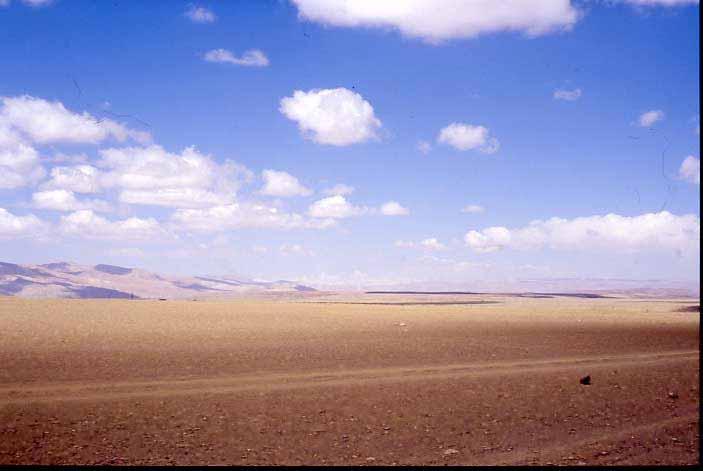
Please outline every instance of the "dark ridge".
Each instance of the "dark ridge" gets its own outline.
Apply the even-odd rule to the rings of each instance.
[[[676,312],[700,312],[700,305],[696,305],[694,306],[688,306],[682,307],[676,310]]]
[[[7,295],[13,295],[22,290],[25,286],[35,284],[31,281],[20,278],[17,279],[0,285],[0,294]]]
[[[138,297],[130,293],[117,290],[92,286],[81,287],[71,288],[72,292],[82,298],[98,298],[102,299],[106,298],[119,299],[139,299]]]
[[[189,289],[200,291],[222,291],[215,288],[211,288],[201,284],[196,283],[192,283],[188,284],[182,282],[174,281],[173,284],[180,288]]]
[[[607,296],[598,294],[590,293],[524,293],[527,295],[547,296],[552,297],[571,297],[593,299],[609,299],[613,297]]]
[[[114,275],[125,275],[130,273],[134,270],[127,268],[103,264],[94,265],[94,269],[98,271]]]
[[[0,262],[0,275],[11,275],[34,276],[45,276],[48,275],[40,270],[26,268],[20,265],[14,264],[12,263]]]
[[[224,284],[234,286],[240,286],[243,284],[240,282],[230,281],[226,280],[216,279],[197,276],[197,277],[194,278],[201,280],[211,282]]]
[[[303,285],[295,285],[294,288],[296,291],[309,292],[314,292],[318,291],[317,289]]]

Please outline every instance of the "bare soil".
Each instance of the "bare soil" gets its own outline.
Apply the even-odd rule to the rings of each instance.
[[[548,464],[560,465],[699,464],[699,315],[678,311],[691,301],[563,298],[528,298],[482,295],[457,295],[452,298],[368,295],[299,301],[221,301],[31,300],[0,298],[0,464],[335,464],[339,465]],[[590,386],[578,381],[590,374]]]

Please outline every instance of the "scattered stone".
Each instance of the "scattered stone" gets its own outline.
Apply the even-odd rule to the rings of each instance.
[[[373,462],[377,460],[373,457],[367,457],[366,460],[368,462]]]
[[[449,448],[443,451],[443,455],[446,456],[457,454],[459,453],[459,451],[455,449],[451,448]]]
[[[398,324],[398,326],[403,327],[407,326],[407,324],[403,322],[402,322]]]
[[[590,385],[591,383],[591,379],[590,375],[586,375],[588,376],[583,377],[579,380],[580,384],[585,385]]]
[[[673,391],[668,393],[668,397],[672,399],[678,399],[679,395],[675,392],[674,393]]]

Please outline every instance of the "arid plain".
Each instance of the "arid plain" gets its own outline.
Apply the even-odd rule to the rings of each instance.
[[[278,300],[190,301],[102,300],[34,300],[0,297],[0,464],[451,464],[693,464],[699,462],[699,316],[697,300],[547,297],[541,298],[488,295],[445,296],[341,295]],[[579,381],[588,375],[592,381],[586,386]]]

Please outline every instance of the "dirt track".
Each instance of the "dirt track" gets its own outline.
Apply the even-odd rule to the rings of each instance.
[[[481,298],[499,303],[478,305],[333,305],[275,302],[31,301],[0,297],[0,385],[0,463],[219,464],[687,464],[698,463],[699,314],[675,312],[686,303],[615,300]],[[593,378],[589,387],[578,383],[586,373]]]

